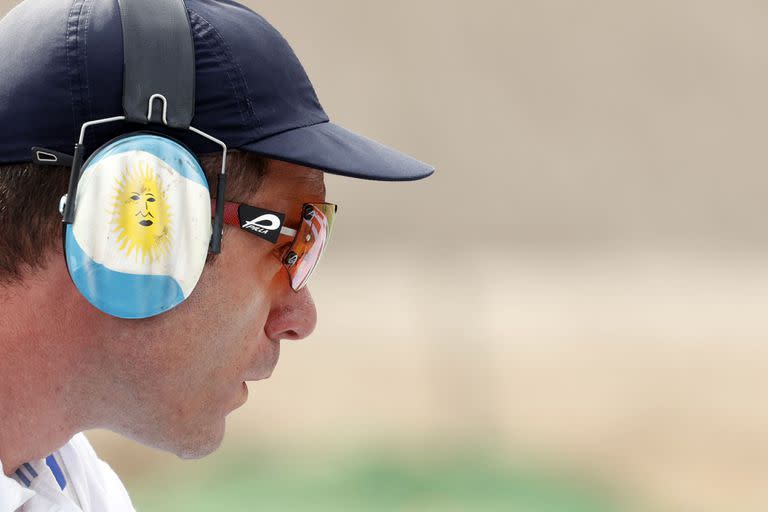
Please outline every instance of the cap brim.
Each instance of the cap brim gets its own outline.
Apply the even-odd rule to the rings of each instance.
[[[243,150],[317,169],[334,174],[363,179],[387,181],[405,181],[422,179],[432,174],[435,170],[432,166],[330,122],[326,122],[290,130],[238,147]]]

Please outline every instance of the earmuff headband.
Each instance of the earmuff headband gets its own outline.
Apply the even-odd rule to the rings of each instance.
[[[174,128],[188,129],[194,116],[195,98],[195,53],[188,14],[183,0],[118,0],[122,20],[124,61],[123,106],[126,120],[144,124],[151,122],[162,123]]]

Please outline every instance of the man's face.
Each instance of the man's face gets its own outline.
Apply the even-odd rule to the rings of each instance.
[[[117,406],[107,427],[146,444],[170,451],[184,458],[201,457],[217,449],[223,437],[225,416],[246,401],[248,389],[243,382],[269,378],[277,362],[281,339],[299,339],[308,336],[316,325],[316,310],[307,287],[296,293],[291,288],[287,272],[279,259],[279,251],[291,241],[282,236],[276,245],[234,227],[226,226],[222,244],[222,251],[215,260],[207,265],[195,290],[187,300],[167,313],[144,320],[107,319],[105,327],[112,330],[110,357],[115,357],[116,385],[121,396],[115,398]],[[241,202],[286,214],[285,226],[298,227],[303,203],[326,201],[322,171],[271,160],[259,192]]]

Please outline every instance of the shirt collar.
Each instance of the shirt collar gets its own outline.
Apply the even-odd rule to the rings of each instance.
[[[20,507],[30,499],[36,495],[34,491],[23,486],[14,479],[5,475],[3,468],[2,461],[0,461],[0,510],[15,510]]]

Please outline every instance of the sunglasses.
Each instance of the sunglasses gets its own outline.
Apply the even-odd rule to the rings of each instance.
[[[242,203],[224,202],[224,224],[236,226],[273,244],[277,243],[280,236],[292,237],[292,242],[280,256],[283,265],[288,272],[292,289],[297,292],[303,288],[317,265],[329,241],[337,208],[337,204],[327,203],[307,203],[303,204],[300,224],[293,228],[284,226],[285,213],[268,210]],[[212,217],[215,211],[215,200],[212,200]]]

